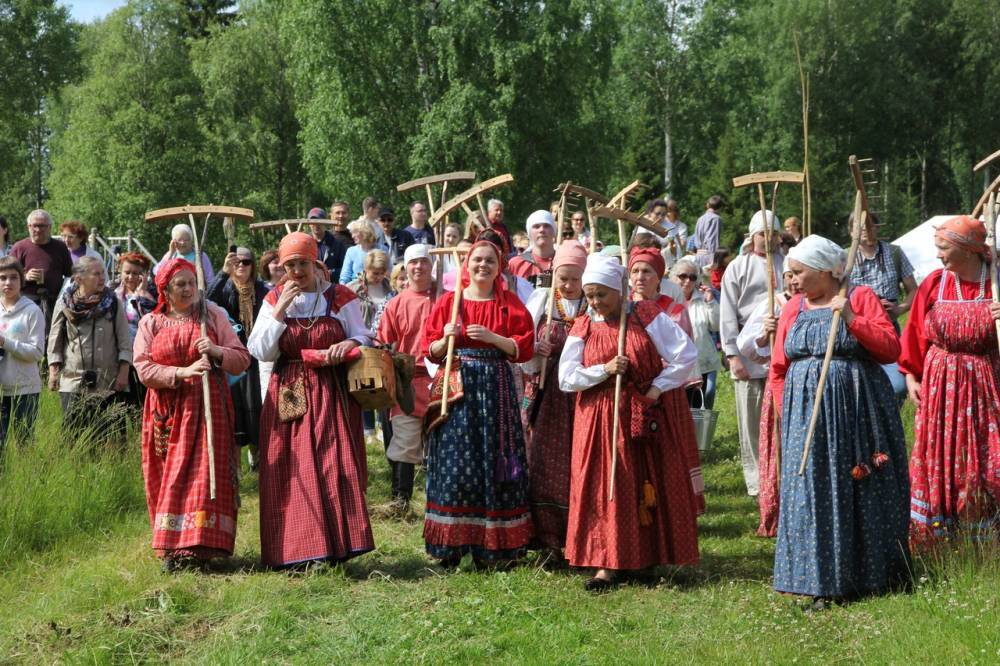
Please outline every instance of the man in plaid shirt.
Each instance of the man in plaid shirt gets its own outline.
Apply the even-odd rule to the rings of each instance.
[[[850,278],[851,285],[864,285],[870,287],[880,299],[887,314],[899,333],[898,317],[909,311],[912,299],[917,289],[912,266],[905,254],[900,248],[878,238],[877,229],[879,225],[877,216],[870,215],[868,224],[862,228],[858,252]],[[906,383],[896,364],[890,364],[883,367],[889,377],[897,396],[906,397]],[[905,288],[905,298],[900,299]],[[850,220],[853,225],[853,213]]]

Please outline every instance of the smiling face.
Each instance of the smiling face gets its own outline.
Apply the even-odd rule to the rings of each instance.
[[[672,279],[676,283],[682,288],[686,299],[690,299],[695,289],[698,285],[698,271],[696,266],[687,262],[682,262],[674,275]]]
[[[472,280],[481,288],[491,287],[498,273],[499,267],[499,261],[496,253],[491,247],[483,245],[475,248],[471,253],[468,260],[468,269]]]
[[[63,233],[61,238],[71,252],[80,248],[84,240],[78,235],[72,232],[66,231],[68,232]]]
[[[286,275],[286,282],[293,282],[299,286],[303,291],[311,289],[315,286],[315,265],[311,260],[296,258],[290,259],[283,264]]]
[[[574,212],[571,218],[571,224],[574,231],[577,235],[584,233],[586,225],[586,218],[583,212]]]
[[[616,318],[620,312],[621,302],[621,294],[616,290],[600,284],[588,284],[583,286],[583,293],[587,300],[588,306],[598,315],[605,318]]]
[[[429,285],[431,281],[431,263],[429,259],[421,257],[422,258],[413,259],[406,264],[406,269],[405,273],[409,281],[417,291],[424,291]]]
[[[343,231],[343,230],[349,222],[349,207],[345,204],[340,204],[333,207],[330,214],[331,219],[336,223],[333,226],[334,230],[339,231]]]
[[[189,270],[180,270],[171,279],[166,288],[166,292],[169,304],[171,310],[184,313],[190,309],[197,296],[197,284],[195,274]]]
[[[658,294],[660,280],[656,273],[650,264],[642,261],[637,261],[633,263],[629,273],[630,283],[635,293],[643,300],[651,300],[656,298]]]
[[[17,271],[12,269],[9,269],[0,271],[0,293],[7,302],[12,303],[17,301],[20,296],[21,290],[21,278]]]
[[[184,232],[178,232],[173,237],[178,254],[188,254],[193,248],[193,241],[190,235]]]
[[[245,284],[254,277],[254,259],[252,254],[242,253],[238,255],[237,264],[234,273],[233,278],[241,284]]]

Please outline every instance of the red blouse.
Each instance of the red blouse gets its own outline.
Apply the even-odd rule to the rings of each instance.
[[[850,293],[849,300],[854,317],[847,329],[878,364],[894,363],[900,355],[900,343],[892,323],[886,314],[880,300],[870,288],[865,286],[856,286]],[[781,311],[771,358],[770,371],[770,378],[773,394],[780,413],[785,376],[790,363],[785,354],[784,347],[787,336],[797,318],[804,296],[796,293]]]
[[[500,300],[472,301],[463,298],[460,304],[458,322],[463,330],[456,336],[455,348],[495,348],[489,343],[469,339],[466,334],[466,328],[473,324],[481,325],[502,336],[512,338],[517,346],[517,355],[509,360],[513,362],[522,363],[529,361],[534,353],[534,324],[529,312],[521,302],[512,294],[506,294]],[[431,344],[444,337],[443,327],[450,322],[454,292],[446,292],[438,299],[425,324],[423,333],[422,348],[427,357],[434,362],[439,362],[442,357],[434,357],[429,350]]]
[[[937,299],[942,276],[945,281],[944,289],[947,299],[956,300],[954,278],[952,273],[941,268],[934,271],[924,279],[913,298],[908,320],[902,336],[902,352],[899,359],[900,372],[912,375],[918,380],[922,379],[924,361],[930,345],[926,330],[926,318]],[[980,283],[961,281],[962,299],[972,300],[979,296]],[[984,293],[988,299],[991,292],[991,282],[987,275]]]

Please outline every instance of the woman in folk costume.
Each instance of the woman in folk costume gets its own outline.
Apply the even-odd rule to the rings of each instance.
[[[468,551],[479,564],[506,564],[521,557],[533,535],[524,442],[511,364],[529,361],[534,349],[534,329],[530,314],[501,280],[507,256],[492,242],[476,241],[463,263],[459,288],[463,289],[457,325],[450,322],[454,293],[444,293],[437,301],[424,327],[423,348],[430,361],[444,365],[449,336],[455,335],[455,356],[453,371],[461,379],[461,388],[453,393],[458,400],[450,404],[447,419],[433,427],[428,436],[427,495],[424,534],[427,552],[446,566],[455,566]]]
[[[250,356],[233,331],[223,310],[213,303],[207,303],[207,336],[201,336],[200,306],[194,266],[184,259],[169,259],[160,266],[155,278],[159,298],[155,310],[141,319],[134,343],[134,364],[140,380],[147,388],[143,417],[142,452],[146,494],[153,534],[152,545],[167,571],[232,554],[236,528],[239,456],[233,433],[234,412],[224,373],[239,374],[249,367]],[[207,372],[211,382],[211,405],[214,460],[208,461],[202,381]],[[209,463],[215,467],[216,499],[210,499]]]
[[[591,254],[582,280],[590,311],[578,317],[566,341],[559,363],[559,388],[578,393],[575,416],[566,556],[572,566],[595,568],[597,573],[584,586],[597,592],[615,585],[620,572],[667,564],[695,564],[698,560],[697,524],[698,505],[690,478],[684,441],[695,438],[683,387],[698,359],[693,341],[653,302],[626,303],[621,294],[624,269],[616,259]],[[620,439],[612,444],[615,374],[623,374]],[[613,444],[618,449],[613,501],[608,499]],[[617,356],[620,316],[627,316],[624,356]]]
[[[773,584],[777,591],[817,598],[846,598],[883,591],[908,577],[909,561],[907,542],[909,489],[903,429],[889,380],[879,364],[892,362],[899,354],[899,340],[875,292],[864,286],[854,287],[846,298],[838,293],[845,268],[845,252],[833,242],[813,234],[791,249],[786,260],[800,291],[782,308],[769,370],[774,397],[781,397],[782,446],[779,514]],[[804,475],[799,475],[807,433],[835,310],[842,313]]]
[[[666,269],[665,262],[659,249],[646,247],[633,247],[629,254],[628,271],[631,288],[631,300],[652,302],[677,325],[694,342],[694,334],[687,308],[683,300],[676,300],[670,296],[661,293],[660,288]],[[705,512],[704,485],[701,472],[697,441],[691,416],[688,411],[676,421],[671,421],[670,427],[675,430],[671,435],[680,446],[687,461],[692,485],[698,506],[699,515]],[[677,403],[669,405],[669,411],[681,414],[680,404],[689,405],[685,388],[698,385],[702,380],[696,362],[684,385],[676,391],[666,392],[662,399],[666,403]]]
[[[578,315],[582,315],[586,309],[581,280],[586,265],[587,251],[578,241],[566,240],[556,250],[552,263],[555,292],[552,322],[548,322],[549,306],[549,289],[537,288],[526,305],[535,325],[535,357],[522,367],[529,376],[524,390],[529,397],[526,418],[529,428],[526,438],[527,455],[530,478],[529,494],[535,531],[535,545],[550,549],[559,557],[565,545],[568,513],[571,453],[574,411],[576,395],[558,390],[558,360],[568,333]],[[542,359],[547,359],[545,389],[538,390]]]
[[[774,395],[769,377],[764,390],[760,421],[760,434],[758,447],[759,483],[758,505],[760,518],[756,536],[775,537],[777,532],[779,501],[779,489],[778,448],[780,444],[780,427],[776,428]],[[799,292],[786,258],[783,270],[784,291],[775,293],[774,314],[769,316],[767,299],[763,300],[753,311],[737,337],[737,346],[741,355],[760,365],[767,365],[771,359],[770,336],[777,332],[777,323],[783,308],[790,298]]]
[[[915,442],[910,463],[911,497],[911,538],[914,544],[928,544],[961,531],[970,533],[974,539],[996,539],[1000,492],[1000,357],[994,320],[1000,317],[1000,307],[990,301],[991,281],[984,223],[964,215],[946,221],[935,230],[936,254],[945,266],[924,278],[913,300],[909,319],[903,334],[899,368],[905,375],[910,399],[916,404]]]
[[[279,258],[286,271],[284,281],[267,294],[248,342],[249,351],[260,361],[274,362],[262,413],[259,471],[262,561],[271,567],[322,561],[342,561],[375,548],[366,505],[367,466],[362,435],[361,411],[357,403],[349,399],[339,367],[353,348],[370,343],[370,333],[363,320],[357,296],[344,285],[332,284],[319,276],[316,265],[318,245],[310,235],[296,231],[285,236],[279,246]]]

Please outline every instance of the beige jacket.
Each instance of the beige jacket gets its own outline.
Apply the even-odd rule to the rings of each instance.
[[[67,393],[89,393],[107,397],[114,393],[112,386],[116,378],[120,362],[132,363],[132,348],[128,324],[124,309],[116,298],[114,321],[109,313],[97,320],[87,319],[78,326],[68,320],[63,307],[59,304],[54,314],[48,340],[48,365],[61,365],[59,392]],[[98,374],[97,387],[90,389],[85,388],[82,383],[83,372],[88,369],[95,369]]]

